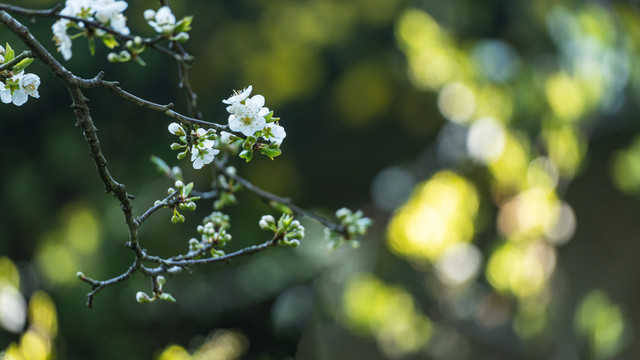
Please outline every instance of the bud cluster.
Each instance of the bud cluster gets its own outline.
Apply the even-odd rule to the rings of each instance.
[[[260,229],[274,231],[274,240],[277,244],[294,247],[294,248],[300,246],[300,241],[305,235],[304,230],[305,230],[298,220],[294,220],[293,216],[283,213],[277,222],[273,216],[269,215],[264,215],[259,222]]]
[[[335,214],[344,230],[343,232],[337,232],[328,228],[325,228],[324,232],[329,241],[330,246],[335,247],[339,246],[342,242],[351,240],[353,245],[357,247],[358,243],[354,240],[359,236],[365,236],[367,229],[372,223],[372,219],[365,217],[364,218],[361,210],[354,212],[346,208],[338,209]]]

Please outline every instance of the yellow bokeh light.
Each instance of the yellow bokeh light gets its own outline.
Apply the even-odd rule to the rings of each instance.
[[[417,185],[411,198],[393,217],[389,225],[387,234],[388,244],[392,251],[413,259],[424,260],[435,260],[451,245],[461,242],[467,242],[471,240],[474,233],[474,226],[473,222],[477,213],[479,202],[476,190],[470,182],[460,176],[448,171],[443,171],[435,175],[429,180]]]
[[[430,320],[416,309],[414,301],[408,292],[401,288],[387,285],[373,276],[368,274],[354,277],[347,283],[343,296],[343,310],[345,314],[345,320],[348,326],[361,333],[375,336],[383,351],[390,357],[394,358],[417,352],[428,344],[432,334],[432,326]]]
[[[543,129],[542,136],[550,158],[557,167],[562,176],[569,178],[573,177],[578,169],[586,153],[587,144],[583,137],[578,130],[568,126],[560,127],[547,127]]]
[[[575,323],[576,331],[578,335],[588,342],[590,348],[595,358],[600,359],[611,358],[621,349],[624,344],[624,336],[627,326],[627,324],[619,307],[611,303],[607,295],[602,290],[594,290],[587,295],[581,302],[576,310]]]
[[[71,213],[68,219],[67,232],[67,236],[70,243],[79,251],[83,253],[93,253],[99,244],[99,230],[98,223],[95,216],[90,211],[80,208]]]
[[[427,13],[418,9],[413,8],[405,11],[399,18],[396,28],[396,33],[398,41],[405,50],[413,51],[413,49],[419,49],[430,48],[434,45],[443,43],[446,36],[442,31],[440,27],[434,19]]]
[[[557,214],[554,210],[558,203],[557,195],[552,191],[545,189],[537,188],[533,188],[525,191],[516,196],[505,201],[501,206],[498,216],[498,227],[501,233],[506,236],[516,240],[527,239],[534,239],[543,235],[545,230],[554,224],[556,220]]]
[[[500,157],[489,164],[488,167],[494,177],[497,188],[505,192],[511,192],[525,188],[527,184],[527,171],[529,164],[529,159],[530,145],[528,139],[522,136],[507,132],[505,145]]]
[[[45,360],[50,358],[51,352],[51,343],[49,339],[36,331],[29,330],[22,335],[20,343],[20,348],[22,355],[24,359],[33,360]]]
[[[488,116],[505,122],[509,121],[513,112],[513,108],[514,106],[512,96],[506,89],[495,86],[482,86],[476,93],[476,101],[477,105],[476,114],[477,117],[483,117]]]
[[[486,270],[486,275],[490,284],[500,292],[512,294],[520,298],[526,298],[535,296],[541,293],[545,288],[548,280],[555,268],[556,260],[555,248],[541,242],[525,244],[506,242],[494,250],[489,259]]]
[[[155,360],[188,360],[192,359],[188,351],[182,347],[178,345],[169,345]]]
[[[4,256],[0,256],[0,282],[4,281],[11,285],[15,288],[20,288],[20,278],[18,270],[14,263],[8,257]]]
[[[58,329],[58,324],[56,308],[54,303],[50,296],[40,290],[32,295],[29,304],[29,320],[32,326],[37,328],[52,338],[56,336]]]
[[[569,121],[574,121],[584,114],[586,107],[585,95],[579,83],[564,73],[557,73],[548,78],[545,84],[545,88],[547,99],[554,113],[560,118]]]
[[[456,82],[447,85],[440,91],[437,102],[439,110],[445,118],[453,122],[460,123],[467,123],[475,113],[476,109],[476,98],[474,90],[469,86],[463,83]]]

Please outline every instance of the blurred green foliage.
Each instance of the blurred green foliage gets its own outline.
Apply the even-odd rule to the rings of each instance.
[[[640,7],[634,1],[507,1],[334,0],[212,1],[172,2],[176,16],[195,15],[187,50],[197,57],[190,74],[205,119],[222,123],[228,120],[221,99],[250,83],[276,111],[288,133],[280,158],[237,162],[238,172],[259,186],[326,214],[342,206],[361,208],[376,224],[359,249],[327,250],[319,225],[304,221],[307,236],[297,250],[278,248],[232,262],[193,269],[195,273],[168,279],[166,286],[178,303],[136,304],[135,293],[149,284],[139,276],[99,293],[93,311],[83,305],[88,287],[74,276],[80,270],[96,279],[114,276],[125,270],[133,258],[124,244],[128,234],[116,201],[105,194],[72,113],[66,89],[36,61],[29,69],[41,77],[40,96],[20,108],[3,104],[0,110],[0,197],[3,201],[0,232],[0,341],[6,357],[78,359],[234,359],[424,358],[443,359],[600,359],[640,357],[638,301],[640,286],[636,225],[640,210],[640,127],[636,120],[640,95]],[[86,91],[111,173],[133,193],[138,215],[164,195],[168,185],[148,159],[155,154],[173,164],[167,118],[125,102],[99,87]],[[178,111],[186,108],[173,63],[159,53],[143,53],[147,66],[108,63],[104,47],[89,59],[86,39],[77,39],[73,44],[74,58],[63,64],[80,76],[90,77],[105,69],[107,79],[120,81],[125,90],[159,103],[175,102]],[[142,246],[162,256],[182,252],[210,207],[203,202],[184,224],[171,225],[169,212],[159,212],[141,228]],[[256,223],[269,208],[245,193],[239,193],[239,206],[229,209],[234,249],[265,241]],[[145,8],[158,8],[155,0],[130,0],[126,13],[132,33],[153,34],[141,15]],[[18,17],[51,52],[51,20]],[[186,180],[207,185],[211,173],[184,168]],[[2,26],[0,39],[20,52],[25,47]],[[17,0],[8,3],[44,9],[57,1]]]

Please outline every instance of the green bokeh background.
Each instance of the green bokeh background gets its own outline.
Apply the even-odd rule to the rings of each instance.
[[[245,359],[407,358],[416,359],[632,359],[640,356],[636,333],[640,327],[640,271],[638,235],[640,176],[634,165],[640,154],[632,145],[639,131],[638,116],[640,93],[640,9],[635,1],[586,2],[560,1],[277,0],[193,1],[172,1],[176,16],[195,15],[186,49],[197,58],[189,74],[205,119],[225,124],[227,117],[222,99],[248,85],[265,97],[287,131],[281,156],[272,161],[259,155],[249,165],[237,160],[238,172],[255,184],[326,216],[342,206],[363,210],[376,223],[357,250],[347,246],[329,252],[319,226],[307,221],[307,238],[299,249],[276,248],[226,264],[204,266],[168,279],[166,288],[179,302],[141,305],[135,302],[136,291],[148,291],[149,281],[139,276],[100,292],[91,311],[84,304],[88,287],[74,277],[78,270],[98,280],[118,275],[130,265],[133,254],[124,246],[128,233],[117,201],[105,194],[80,129],[76,128],[67,90],[37,61],[27,70],[41,76],[40,96],[19,107],[2,104],[0,111],[0,200],[0,255],[11,259],[20,273],[19,289],[26,299],[40,289],[52,296],[60,329],[53,342],[52,359],[144,359],[156,357],[174,343],[193,353],[218,329],[234,330]],[[438,104],[438,88],[421,87],[409,70],[412,53],[398,39],[398,27],[407,9],[419,9],[434,19],[456,48],[459,59],[471,59],[473,46],[484,39],[500,39],[515,49],[521,68],[508,82],[517,108],[505,126],[530,139],[530,152],[542,156],[549,154],[541,135],[551,113],[544,80],[564,64],[561,55],[575,50],[554,41],[550,15],[560,7],[579,19],[592,6],[592,34],[611,48],[623,49],[628,62],[627,79],[614,95],[616,105],[604,106],[600,97],[569,126],[584,139],[584,150],[574,172],[561,176],[558,196],[572,206],[578,226],[570,242],[557,248],[557,265],[545,291],[551,300],[534,299],[546,310],[545,324],[530,338],[513,329],[519,309],[526,308],[525,299],[494,288],[482,269],[473,287],[504,306],[506,321],[488,330],[472,317],[456,317],[450,309],[471,298],[469,308],[479,309],[469,290],[448,293],[429,262],[418,264],[388,249],[387,225],[396,208],[408,198],[413,187],[443,169],[452,169],[476,183],[480,204],[473,241],[487,260],[505,237],[496,222],[502,199],[517,193],[494,186],[492,172],[470,160],[443,161],[437,143],[448,123]],[[168,148],[174,137],[166,131],[170,118],[135,106],[102,88],[85,91],[112,176],[136,196],[135,210],[138,215],[164,195],[169,184],[148,159],[153,154],[181,167],[201,191],[211,180],[212,170],[194,171]],[[387,342],[404,344],[403,339],[386,340],[375,325],[363,328],[343,308],[344,289],[359,273],[371,273],[384,285],[410,295],[417,315],[429,318],[434,329],[429,343],[410,351],[390,352]],[[89,57],[86,38],[74,40],[72,60],[62,63],[76,74],[89,79],[104,69],[106,79],[120,81],[123,89],[160,104],[175,102],[177,111],[186,111],[184,95],[177,85],[176,65],[164,56],[149,50],[142,54],[148,65],[107,63],[107,49],[98,45],[95,57]],[[140,229],[143,247],[162,257],[182,252],[211,205],[205,202],[179,226],[169,224],[170,211],[159,212]],[[250,194],[241,193],[238,205],[229,209],[233,239],[228,251],[267,240],[256,222],[270,209]],[[590,333],[576,324],[584,300],[590,293],[595,304],[621,316],[606,319]],[[143,22],[142,11],[158,7],[155,1],[130,0],[126,13],[131,32],[151,36],[151,29]],[[378,174],[391,167],[410,177],[384,183],[399,190],[383,204],[372,187]],[[51,52],[55,52],[50,19],[18,17]],[[0,27],[0,40],[20,52],[26,48],[4,27]],[[20,333],[0,330],[0,350],[20,341]],[[57,2],[46,0],[9,1],[23,7],[48,8]],[[603,334],[614,325],[624,329],[610,338]]]

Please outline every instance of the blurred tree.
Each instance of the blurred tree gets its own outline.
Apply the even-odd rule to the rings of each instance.
[[[289,195],[302,205],[324,212],[339,206],[361,207],[376,223],[359,248],[326,249],[321,227],[303,220],[307,235],[299,248],[266,252],[228,264],[209,265],[172,279],[166,286],[178,302],[137,305],[132,298],[145,281],[137,277],[100,294],[94,311],[82,307],[85,286],[74,277],[78,269],[101,279],[113,276],[131,264],[120,209],[103,191],[71,112],[64,88],[36,61],[28,69],[42,78],[39,97],[19,108],[4,104],[0,121],[3,214],[0,218],[0,344],[5,357],[112,358],[266,358],[595,359],[637,358],[640,352],[635,333],[640,325],[636,222],[640,189],[640,156],[637,117],[640,89],[640,10],[634,1],[478,1],[359,0],[195,1],[171,3],[175,14],[195,16],[186,49],[196,57],[189,74],[203,115],[224,125],[227,115],[218,100],[228,97],[228,90],[250,84],[267,98],[288,131],[282,157],[236,162],[239,174],[267,190]],[[136,211],[153,202],[167,187],[148,159],[151,154],[170,158],[165,122],[101,89],[90,89],[91,106],[111,171],[137,195]],[[88,79],[101,70],[135,94],[162,104],[177,100],[175,109],[189,109],[169,58],[145,51],[146,66],[106,63],[107,49],[98,46],[91,62],[75,56],[64,65]],[[197,218],[211,212],[202,206],[181,225],[165,224],[170,215],[150,218],[142,234],[147,250],[164,256],[182,251]],[[242,206],[228,209],[236,248],[252,245],[265,234],[255,224],[268,207],[240,192]],[[125,15],[133,32],[152,30],[144,24],[143,10],[158,7],[157,1],[130,0]],[[51,19],[38,18],[28,25],[33,34],[52,52]],[[22,0],[13,4],[42,9],[55,5],[56,1]],[[19,52],[26,48],[3,26],[0,35]],[[201,183],[208,175],[185,169],[185,177]],[[85,39],[76,39],[73,50],[86,56]]]

